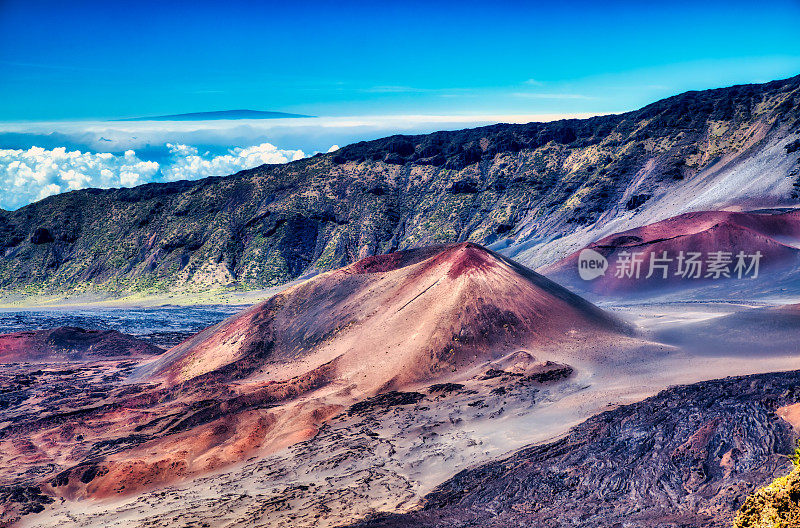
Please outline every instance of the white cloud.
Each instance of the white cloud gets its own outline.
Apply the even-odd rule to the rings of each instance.
[[[232,145],[257,145],[265,143],[300,149],[305,152],[322,151],[332,144],[344,145],[358,141],[374,139],[400,133],[421,134],[442,130],[453,130],[496,123],[521,123],[593,116],[595,113],[542,113],[518,115],[499,114],[447,115],[371,115],[286,119],[197,121],[187,122],[143,122],[85,121],[59,122],[0,122],[0,147],[26,148],[35,145],[51,148],[63,146],[84,151],[99,152],[121,152],[131,148],[137,152],[156,146],[163,147],[166,143],[213,146],[223,153]]]
[[[334,144],[326,151],[329,153],[334,152],[340,149],[339,145]]]
[[[0,209],[15,209],[54,194],[90,187],[104,188],[133,186],[154,181],[170,181],[227,175],[267,163],[285,163],[306,157],[302,150],[281,150],[268,143],[249,147],[229,149],[227,154],[213,155],[207,152],[201,155],[195,147],[182,144],[167,144],[170,154],[167,161],[161,163],[140,159],[134,150],[127,150],[121,155],[75,151],[68,151],[63,147],[47,150],[40,147],[32,147],[26,150],[0,149]]]
[[[111,154],[74,151],[68,151],[63,147],[48,150],[38,147],[32,147],[26,150],[0,149],[0,207],[7,209],[14,209],[31,202],[58,193],[88,187],[110,187],[129,186],[151,181],[159,171],[159,163],[139,159],[133,151],[126,152],[124,156],[115,156]]]
[[[296,160],[306,157],[302,150],[282,150],[269,143],[243,148],[238,147],[229,150],[228,154],[213,156],[207,153],[200,155],[197,149],[188,145],[167,143],[171,154],[169,165],[161,169],[165,179],[171,181],[183,179],[195,179],[210,176],[223,176],[264,164],[278,164]]]
[[[0,123],[0,209],[14,209],[50,195],[86,187],[126,187],[152,182],[227,175],[266,163],[283,163],[305,157],[305,152],[331,151],[342,145],[401,133],[420,134],[441,130],[453,130],[502,122],[511,123],[592,117],[593,113],[517,115],[494,114],[480,115],[386,115],[329,117],[325,118],[188,122],[77,122]],[[275,144],[292,146],[298,150],[278,149]],[[247,147],[227,148],[231,145],[255,145]]]

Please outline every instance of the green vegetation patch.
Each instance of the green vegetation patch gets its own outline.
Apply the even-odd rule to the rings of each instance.
[[[733,524],[734,528],[793,528],[800,527],[800,446],[791,457],[794,467],[788,475],[777,478],[770,484],[758,490],[747,498],[738,512]]]

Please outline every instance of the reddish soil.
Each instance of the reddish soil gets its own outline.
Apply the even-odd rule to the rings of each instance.
[[[355,375],[369,379],[369,393],[389,384],[423,382],[472,362],[491,360],[514,347],[546,345],[566,339],[571,332],[620,331],[620,324],[605,313],[547,279],[475,244],[464,243],[431,250],[425,249],[367,258],[341,270],[324,274],[253,307],[175,347],[137,373],[138,378],[175,385],[201,376],[213,380],[252,379],[298,383],[296,376],[319,378],[319,368],[325,368],[330,379],[348,380]]]
[[[591,304],[540,275],[479,246],[465,243],[368,258],[342,269],[317,276],[200,333],[135,369],[124,384],[110,384],[95,401],[82,403],[78,393],[68,405],[54,397],[46,412],[28,413],[17,423],[0,431],[0,445],[10,468],[17,464],[17,476],[27,471],[47,475],[39,480],[45,493],[68,498],[105,497],[141,491],[274,451],[314,436],[321,425],[356,402],[385,393],[474,378],[499,365],[513,369],[519,375],[541,375],[541,365],[532,360],[539,349],[559,350],[584,343],[616,340],[628,327]],[[34,442],[34,452],[23,452],[23,438]]]
[[[55,361],[61,360],[66,361],[127,357],[143,357],[163,353],[162,349],[151,344],[113,330],[97,331],[71,327],[60,327],[54,329],[20,332],[0,335],[0,363]]]
[[[538,270],[560,283],[572,285],[582,290],[603,294],[627,293],[662,288],[693,287],[718,281],[739,280],[735,272],[736,256],[741,250],[748,256],[760,251],[759,276],[767,275],[772,271],[790,268],[800,257],[800,210],[778,214],[706,211],[680,215],[663,221],[608,236],[586,247],[603,255],[610,262],[606,274],[591,281],[582,281],[578,273],[579,251],[552,265]],[[706,276],[708,270],[705,263],[700,278],[681,277],[677,273],[677,258],[681,251],[687,256],[690,252],[701,253],[704,264],[712,252],[727,252],[731,254],[730,277],[721,276],[716,279]],[[639,278],[616,275],[617,265],[623,252],[641,254],[641,274]],[[672,259],[666,280],[661,269],[656,268],[650,279],[646,278],[651,258],[663,257],[664,251]],[[743,273],[743,278],[748,278],[747,273]],[[749,257],[744,263],[750,264]]]

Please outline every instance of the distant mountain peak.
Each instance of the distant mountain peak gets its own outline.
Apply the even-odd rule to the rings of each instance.
[[[280,112],[252,110],[246,109],[238,109],[236,110],[229,110],[187,113],[145,117],[141,117],[120,119],[117,121],[190,121],[213,120],[236,119],[270,119],[293,118],[308,118],[316,116]]]

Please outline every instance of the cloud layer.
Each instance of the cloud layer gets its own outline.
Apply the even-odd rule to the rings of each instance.
[[[134,150],[141,156],[143,151],[170,143],[196,146],[200,150],[209,147],[216,148],[219,154],[234,146],[243,147],[268,143],[282,148],[299,149],[305,152],[325,151],[332,145],[343,145],[398,134],[421,134],[442,130],[454,130],[502,122],[521,123],[569,118],[590,117],[597,114],[540,114],[534,115],[427,115],[351,116],[296,119],[228,120],[182,122],[178,121],[136,121],[124,122],[102,121],[28,122],[0,122],[0,148],[13,149],[26,149],[35,146],[51,149],[64,146],[69,150],[122,153],[127,150]]]
[[[282,150],[269,143],[243,148],[238,147],[229,150],[227,154],[214,156],[209,153],[200,156],[197,148],[186,145],[168,143],[170,164],[161,170],[164,180],[173,181],[184,179],[196,179],[211,176],[227,175],[267,163],[272,164],[279,164],[301,159],[305,157],[303,150]]]
[[[32,147],[28,149],[0,149],[0,208],[12,210],[54,194],[89,187],[105,188],[118,187],[128,187],[155,181],[172,181],[230,174],[266,163],[284,163],[306,157],[302,150],[282,150],[268,143],[242,148],[229,149],[225,154],[215,155],[209,152],[199,153],[198,149],[188,145],[167,143],[169,155],[161,162],[141,159],[134,150],[128,150],[121,154],[68,151],[64,146],[49,150],[39,147]]]
[[[398,134],[417,134],[479,126],[500,122],[519,123],[591,116],[595,114],[542,114],[534,115],[438,115],[351,116],[301,119],[227,120],[188,122],[121,122],[99,121],[47,122],[0,122],[0,209],[15,209],[50,195],[81,188],[133,186],[144,183],[227,175],[266,163],[283,163],[305,157],[305,153],[332,152],[340,145]]]

